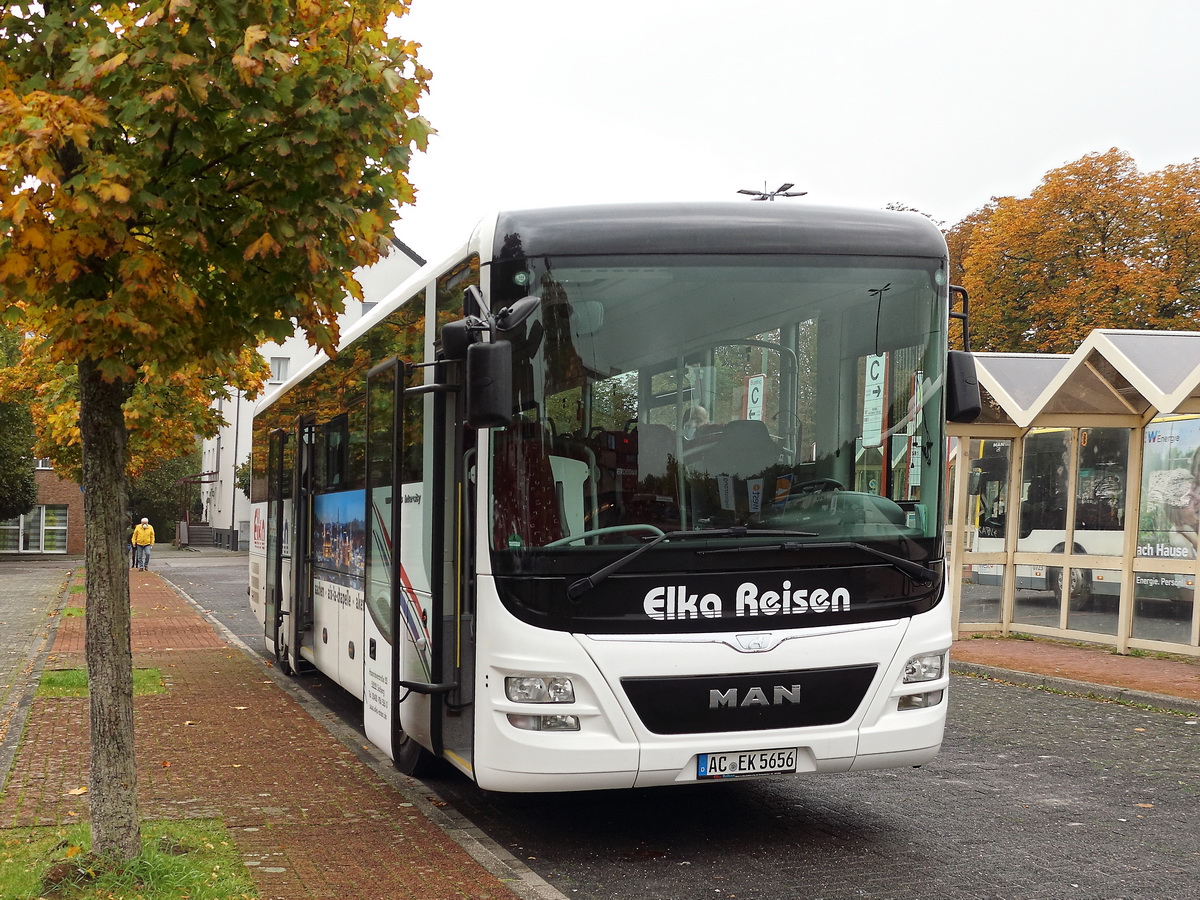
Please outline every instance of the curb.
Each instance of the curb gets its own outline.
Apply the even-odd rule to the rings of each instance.
[[[983,678],[1035,689],[1041,689],[1084,697],[1088,699],[1132,705],[1174,712],[1188,716],[1200,715],[1200,701],[1191,699],[1114,687],[1053,676],[1048,676],[973,663],[952,662],[950,667],[953,674]]]

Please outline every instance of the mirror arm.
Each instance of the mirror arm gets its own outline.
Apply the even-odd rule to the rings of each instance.
[[[439,393],[462,393],[462,386],[454,384],[432,383],[407,388],[402,391],[403,396],[408,397],[419,395]]]
[[[962,321],[963,339],[963,350],[970,352],[969,319],[969,295],[965,288],[955,285],[949,285],[949,292],[951,299],[951,307],[953,303],[953,299],[956,295],[961,298],[961,304],[962,308],[960,312],[956,312],[951,309],[948,316],[952,319],[956,319]]]

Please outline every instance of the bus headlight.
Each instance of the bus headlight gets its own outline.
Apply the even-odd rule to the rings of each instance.
[[[903,683],[908,684],[940,680],[945,670],[945,652],[926,654],[914,657],[905,664],[903,676]]]
[[[505,690],[508,700],[515,702],[530,703],[573,703],[575,699],[572,682],[569,677],[561,675],[519,675],[505,677]]]
[[[946,671],[946,652],[918,655],[908,660],[903,669],[902,684],[915,684],[936,681],[942,678]],[[902,695],[897,700],[897,710],[923,709],[936,706],[942,702],[944,695],[943,689],[921,693]]]

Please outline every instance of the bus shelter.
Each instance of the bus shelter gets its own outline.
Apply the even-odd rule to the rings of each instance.
[[[983,412],[975,423],[949,426],[951,527],[946,539],[951,572],[959,576],[948,579],[956,633],[1014,632],[1110,644],[1123,654],[1135,650],[1164,651],[1200,656],[1200,619],[1195,601],[1200,514],[1200,333],[1095,330],[1072,355],[976,353]]]

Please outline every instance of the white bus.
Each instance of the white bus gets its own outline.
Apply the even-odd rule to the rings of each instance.
[[[320,358],[263,401],[255,417],[251,594],[269,648],[289,673],[315,667],[362,700],[366,734],[407,773],[440,756],[488,790],[531,791],[624,788],[774,774],[833,772],[923,764],[938,752],[944,729],[951,616],[943,596],[944,424],[947,414],[966,421],[979,406],[970,354],[946,349],[950,306],[946,243],[929,219],[910,213],[839,210],[777,203],[587,207],[502,213],[482,222],[459,254],[419,271],[346,333],[335,359]]]

